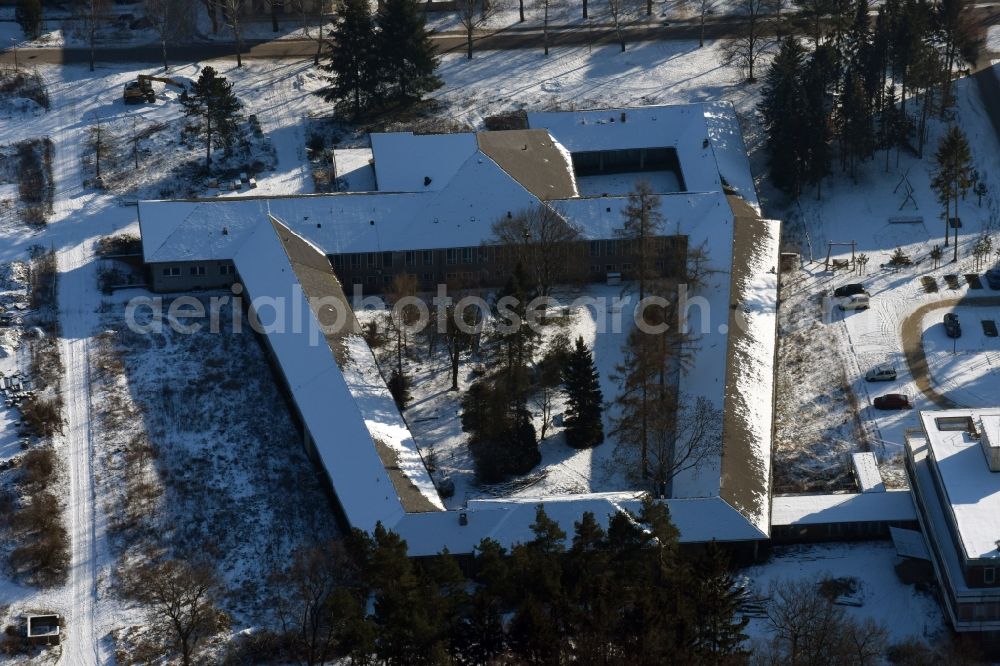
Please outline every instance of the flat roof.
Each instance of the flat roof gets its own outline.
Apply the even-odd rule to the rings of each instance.
[[[886,490],[883,479],[878,467],[877,459],[874,453],[870,452],[861,452],[852,454],[852,463],[856,480],[862,493],[883,492]]]
[[[801,495],[776,495],[772,498],[771,519],[772,526],[806,525],[855,522],[904,522],[918,520],[909,490],[891,490],[882,493],[805,494]]]
[[[959,409],[921,412],[920,417],[927,440],[931,463],[937,472],[961,545],[968,559],[981,559],[1000,558],[998,543],[1000,539],[1000,474],[990,470],[979,440],[966,430],[940,429],[935,419],[971,417],[977,428],[984,416],[988,422],[1000,417],[1000,407],[979,409]]]

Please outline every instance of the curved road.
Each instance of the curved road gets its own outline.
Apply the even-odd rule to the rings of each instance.
[[[936,406],[942,409],[953,409],[963,407],[937,391],[932,382],[922,342],[922,320],[926,314],[935,310],[953,307],[957,305],[975,307],[1000,306],[1000,296],[972,297],[966,297],[941,300],[921,306],[903,320],[901,327],[903,350],[907,365],[918,389]]]

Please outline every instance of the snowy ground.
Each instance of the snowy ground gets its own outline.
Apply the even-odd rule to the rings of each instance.
[[[110,520],[121,528],[116,545],[131,562],[163,547],[186,559],[208,557],[223,577],[230,593],[226,607],[244,624],[267,619],[256,593],[262,576],[280,569],[296,546],[333,537],[337,532],[331,512],[314,510],[326,506],[326,498],[301,443],[301,439],[268,368],[263,349],[240,314],[234,327],[231,308],[223,307],[219,332],[211,332],[206,321],[199,333],[182,334],[164,323],[161,332],[142,334],[130,330],[125,319],[126,299],[147,295],[138,290],[124,290],[104,306],[99,329],[110,332],[92,358],[118,357],[123,367],[99,383],[100,418],[94,427],[99,436],[95,451],[100,496],[105,498]],[[121,516],[131,512],[134,495],[120,492],[128,480],[127,460],[136,436],[146,436],[152,448],[153,483],[163,496],[151,502],[151,515]],[[144,530],[127,527],[129,519],[148,527],[155,538],[143,539]],[[141,324],[149,324],[148,313],[142,312]]]
[[[768,563],[744,569],[740,575],[748,579],[757,596],[766,597],[770,586],[777,581],[804,579],[817,582],[824,578],[854,577],[860,581],[864,604],[860,607],[844,607],[846,612],[857,619],[870,618],[885,625],[889,632],[889,643],[897,643],[916,638],[933,643],[946,632],[943,614],[936,600],[930,595],[902,582],[893,569],[901,561],[890,542],[871,543],[834,544],[776,547]],[[766,618],[752,618],[746,630],[751,639],[767,639],[769,624]]]
[[[434,354],[428,354],[428,343],[422,340],[411,345],[406,368],[413,382],[412,399],[405,416],[422,455],[434,468],[435,481],[449,477],[455,484],[455,495],[445,500],[447,508],[459,508],[472,499],[617,491],[631,487],[624,470],[615,464],[615,444],[612,436],[595,449],[577,450],[565,445],[561,426],[549,424],[545,439],[539,442],[543,460],[530,474],[503,484],[480,486],[475,482],[472,461],[466,445],[467,435],[461,430],[461,397],[475,378],[472,374],[484,361],[469,354],[464,355],[459,377],[460,392],[450,391],[450,364],[440,342]],[[605,403],[610,403],[619,392],[612,377],[622,360],[622,347],[632,325],[632,308],[612,305],[613,299],[622,295],[621,287],[592,285],[579,292],[559,291],[553,296],[566,304],[580,296],[606,299],[607,307],[600,312],[590,307],[573,308],[565,320],[548,324],[539,346],[542,351],[555,335],[564,335],[572,342],[579,335],[593,349]],[[382,364],[389,362],[395,347],[390,343],[379,352]],[[610,432],[613,407],[604,410],[604,430]],[[617,332],[612,331],[611,318],[620,316],[625,325]],[[358,315],[363,322],[381,316],[369,310]],[[554,404],[553,414],[562,414],[564,407],[561,399]],[[608,331],[598,332],[598,319],[608,321]],[[541,433],[542,421],[536,417],[535,430]]]
[[[981,321],[1000,322],[1000,307],[970,307],[962,305],[935,310],[926,315],[922,323],[923,335],[923,346],[928,359],[928,366],[935,385],[950,398],[961,404],[971,406],[987,406],[994,405],[1000,392],[1000,338],[985,336]],[[958,313],[962,327],[962,336],[957,339],[948,339],[943,328],[942,320],[945,312]]]

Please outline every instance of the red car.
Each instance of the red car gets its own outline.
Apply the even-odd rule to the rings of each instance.
[[[873,404],[876,409],[882,409],[886,410],[895,409],[907,409],[912,407],[907,395],[903,394],[888,394],[874,398]]]

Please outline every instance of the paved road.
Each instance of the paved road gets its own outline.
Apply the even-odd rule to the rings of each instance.
[[[267,41],[247,41],[243,57],[266,59],[311,59],[316,51],[316,41],[309,39],[278,39]],[[486,34],[479,34],[474,37],[474,49],[541,49],[544,34],[537,27],[525,28],[515,26]],[[618,39],[611,24],[596,24],[591,26],[553,27],[549,33],[550,46],[615,44]],[[630,27],[624,30],[627,41],[682,40],[698,39],[700,28],[696,20],[668,24],[648,24]],[[88,63],[89,49],[80,47],[64,48],[21,48],[16,51],[19,64],[49,64]],[[181,63],[235,57],[235,45],[228,43],[200,43],[171,47],[168,53],[171,62]],[[100,47],[95,50],[95,60],[104,63],[160,62],[162,58],[159,45],[124,47]],[[450,31],[436,34],[432,37],[440,52],[464,51],[467,46],[465,33]],[[705,33],[707,39],[716,39],[733,35],[739,26],[738,20],[731,17],[721,17],[706,24]],[[0,63],[13,64],[14,53],[8,49],[0,54]]]

